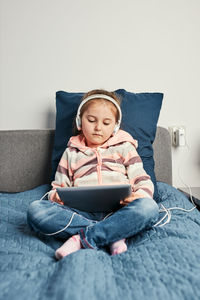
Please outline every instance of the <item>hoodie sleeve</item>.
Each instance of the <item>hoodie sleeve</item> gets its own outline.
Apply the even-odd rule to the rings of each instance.
[[[144,170],[142,161],[135,147],[132,143],[128,142],[127,141],[124,153],[124,164],[126,168],[127,172],[127,175],[132,186],[133,195],[133,200],[140,198],[153,198],[154,186],[151,180],[149,175]]]
[[[59,187],[68,187],[72,186],[72,180],[71,182],[72,176],[71,171],[69,165],[69,152],[68,147],[64,152],[62,156],[58,165],[57,170],[55,174],[55,178],[53,182],[51,183],[52,189],[49,194],[49,199],[53,201],[54,201],[54,195],[56,192],[56,188]],[[61,204],[64,204],[62,203],[58,202]]]

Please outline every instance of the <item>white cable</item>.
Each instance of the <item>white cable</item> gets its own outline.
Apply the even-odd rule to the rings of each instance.
[[[185,208],[176,207],[168,208],[169,212],[171,210],[181,210],[186,212],[190,212],[194,210],[196,207],[197,206],[194,207],[190,209],[183,209]]]
[[[194,202],[190,186],[187,185],[183,180],[180,174],[180,165],[182,164],[179,164],[178,170],[178,174],[179,178],[183,184],[185,186],[189,189],[189,193],[191,202],[192,202],[193,206],[191,209],[186,209],[179,207],[173,207],[166,209],[161,203],[161,205],[163,208],[164,209],[159,211],[162,212],[164,212],[165,210],[166,213],[163,218],[156,223],[153,227],[161,227],[165,225],[170,222],[171,218],[171,212],[169,211],[176,210],[180,210],[186,212],[191,212],[196,208],[196,204]],[[161,225],[162,221],[167,217],[169,218],[162,224]],[[186,145],[188,149],[189,151],[190,149],[190,148],[186,140]]]
[[[178,207],[165,208],[164,205],[161,204],[161,206],[164,208],[161,210],[159,210],[159,212],[163,212],[165,211],[166,213],[162,219],[161,217],[161,221],[160,219],[155,225],[154,223],[153,227],[161,227],[165,225],[170,222],[171,218],[171,212],[169,211],[174,210],[179,210],[187,212],[189,212],[193,211],[196,207],[196,206],[190,209],[186,209]],[[159,225],[167,216],[168,216],[167,222],[166,220],[163,224]]]
[[[44,199],[44,197],[50,193],[50,191],[46,193],[38,200],[40,201]]]
[[[109,216],[113,214],[113,212],[112,212],[108,214],[102,219],[104,220],[108,218]]]
[[[164,217],[161,218],[157,223],[153,225],[153,227],[157,227],[158,226],[159,228],[159,224],[167,217],[167,212],[164,216]]]
[[[72,222],[73,219],[75,214],[76,214],[75,211],[72,215],[72,218],[71,216],[70,220],[67,225],[63,228],[55,232],[47,234],[48,233],[40,232],[45,235],[50,236],[58,234],[68,228]]]
[[[181,177],[180,172],[180,165],[178,169],[178,174],[179,178],[185,187],[188,188],[189,192],[190,201],[191,201],[194,206],[194,208],[196,208],[196,204],[194,202],[192,193],[191,188],[191,187],[184,182]]]
[[[159,225],[159,227],[160,227],[164,226],[171,221],[171,212],[167,210],[168,218],[163,224]]]
[[[191,188],[190,186],[185,183],[180,174],[180,168],[182,164],[179,164],[178,171],[178,175],[180,180],[183,184],[189,191],[190,199],[192,203],[194,206],[194,208],[190,210],[185,210],[188,211],[192,211],[195,207],[196,209],[196,204],[194,202],[192,193]],[[188,151],[190,151],[190,147],[187,142],[187,141],[185,136],[185,140]]]
[[[70,220],[67,225],[63,228],[55,232],[47,234],[48,233],[40,232],[43,234],[49,236],[55,235],[63,231],[69,227],[72,222],[73,219],[75,214],[76,214],[75,211],[72,215],[72,218],[71,216]],[[47,195],[51,192],[50,191],[46,193],[41,197],[42,198],[38,200],[41,201],[42,201],[46,195]]]
[[[159,210],[159,212],[161,212],[165,211],[166,213],[163,218],[160,219],[157,223],[152,226],[155,227],[161,227],[165,225],[170,222],[171,218],[171,212],[167,211],[169,210],[165,208],[163,204],[160,205],[163,207],[163,210]],[[168,217],[167,221],[166,221],[162,224],[161,225],[159,224],[163,222],[162,221],[167,217]]]

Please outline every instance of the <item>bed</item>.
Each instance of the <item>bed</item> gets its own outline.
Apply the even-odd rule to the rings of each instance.
[[[173,210],[171,221],[163,227],[154,227],[150,230],[146,230],[128,240],[128,251],[120,255],[112,256],[106,250],[98,250],[84,249],[70,255],[59,261],[54,258],[55,249],[63,242],[53,237],[45,237],[32,231],[27,225],[26,214],[29,203],[42,197],[50,188],[50,161],[53,147],[54,135],[54,130],[18,130],[0,131],[0,191],[0,291],[0,299],[27,299],[49,299],[85,300],[115,299],[138,300],[145,299],[200,299],[199,279],[200,275],[200,212],[196,209],[189,213],[177,210]],[[159,198],[157,202],[167,208],[175,206],[191,209],[192,205],[184,195],[172,186],[171,142],[167,129],[158,126],[153,148],[154,149],[155,169]]]

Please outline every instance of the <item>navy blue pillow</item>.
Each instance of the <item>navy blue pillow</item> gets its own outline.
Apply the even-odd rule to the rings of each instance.
[[[143,162],[145,171],[150,175],[155,187],[154,195],[154,199],[158,199],[158,194],[155,174],[154,171],[154,164],[152,143],[154,142],[158,120],[163,98],[163,93],[136,93],[128,92],[124,89],[120,89],[115,91],[117,95],[119,95],[122,100],[121,104],[122,114],[122,118],[121,129],[125,130],[131,134],[134,139],[138,140],[138,148],[137,150]],[[73,121],[76,115],[77,109],[84,93],[70,93],[63,91],[58,91],[56,94],[56,125],[54,147],[52,157],[52,181],[53,179],[60,159],[67,145],[69,139],[72,135]]]

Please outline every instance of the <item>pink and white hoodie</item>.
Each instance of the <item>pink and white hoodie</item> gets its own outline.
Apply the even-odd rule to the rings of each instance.
[[[123,130],[119,130],[115,135],[110,137],[104,144],[96,148],[91,148],[87,147],[85,138],[82,134],[77,136],[72,136],[68,142],[68,146],[64,152],[59,163],[55,176],[55,179],[52,183],[52,190],[49,196],[51,200],[56,188],[63,186],[75,186],[98,185],[117,184],[130,183],[132,186],[132,192],[133,200],[146,197],[151,198],[153,197],[154,187],[149,175],[144,170],[142,161],[136,150],[137,146],[137,141],[133,139],[131,135]],[[59,204],[63,204],[60,200]]]

